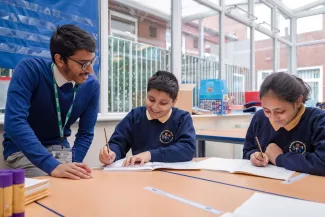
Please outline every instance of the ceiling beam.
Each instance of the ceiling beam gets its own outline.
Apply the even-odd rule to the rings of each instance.
[[[165,20],[170,20],[171,18],[171,16],[170,15],[163,12],[159,10],[157,10],[147,6],[147,5],[141,3],[141,1],[135,3],[134,1],[130,0],[117,0],[115,1],[120,3],[139,10],[156,16]]]
[[[290,17],[294,17],[294,14],[292,10],[283,3],[281,1],[277,0],[265,0],[267,1],[271,4],[277,6],[280,11]]]
[[[200,13],[195,14],[182,17],[182,22],[185,23],[189,22],[194,20],[201,19],[208,17],[215,16],[219,15],[219,12],[211,10],[212,11]]]
[[[304,17],[316,15],[325,13],[325,8],[321,8],[317,9],[309,10],[301,12],[295,14],[295,17],[299,18]]]
[[[320,0],[313,2],[309,4],[307,4],[298,8],[297,8],[292,11],[296,13],[298,12],[302,12],[308,10],[309,10],[318,6],[323,5],[325,4],[325,0]]]

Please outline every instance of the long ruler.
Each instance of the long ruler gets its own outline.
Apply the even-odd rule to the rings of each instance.
[[[302,179],[303,178],[309,175],[309,174],[302,173],[294,177],[289,179],[289,180],[281,182],[283,184],[290,184]]]
[[[177,196],[166,192],[152,187],[145,187],[144,189],[155,193],[159,195],[161,195],[178,201],[194,207],[201,209],[214,214],[218,215],[222,213],[222,211],[206,206],[183,198]]]

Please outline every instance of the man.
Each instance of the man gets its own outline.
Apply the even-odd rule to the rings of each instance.
[[[16,66],[9,86],[5,112],[4,139],[3,143],[4,149],[4,158],[8,166],[12,168],[24,168],[27,177],[32,177],[46,175],[73,179],[90,178],[90,169],[82,162],[93,140],[94,128],[97,119],[99,95],[99,83],[93,74],[92,66],[96,60],[95,54],[96,48],[96,42],[88,33],[74,25],[64,25],[57,28],[50,41],[50,49],[52,60],[41,58],[28,58],[23,60]],[[79,127],[72,150],[66,138],[71,135],[70,127],[79,118]]]

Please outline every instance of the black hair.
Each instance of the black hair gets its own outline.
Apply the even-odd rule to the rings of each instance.
[[[263,82],[260,88],[260,98],[261,100],[263,96],[270,94],[274,94],[278,99],[283,100],[291,103],[295,103],[300,96],[303,96],[302,102],[304,103],[310,98],[308,98],[311,90],[309,85],[302,80],[302,79],[288,73],[283,72],[279,72],[277,73],[273,73],[266,78]]]
[[[147,91],[149,91],[152,89],[154,89],[165,92],[166,93],[171,97],[173,101],[176,99],[179,91],[179,86],[178,81],[174,74],[171,73],[166,71],[157,71],[148,81]]]
[[[65,24],[67,25],[58,26],[57,29],[52,36],[50,42],[50,49],[52,60],[55,64],[54,54],[60,54],[65,62],[67,57],[74,55],[77,50],[86,50],[90,52],[95,53],[96,49],[96,42],[92,36],[84,30],[74,25],[70,24]]]

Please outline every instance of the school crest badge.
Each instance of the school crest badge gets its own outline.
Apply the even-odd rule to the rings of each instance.
[[[173,139],[173,134],[172,132],[168,130],[164,130],[160,135],[160,142],[161,142],[165,144],[166,144],[170,143]]]
[[[295,141],[291,143],[289,149],[289,151],[293,153],[297,153],[302,154],[306,152],[306,146],[303,142],[299,141]]]

